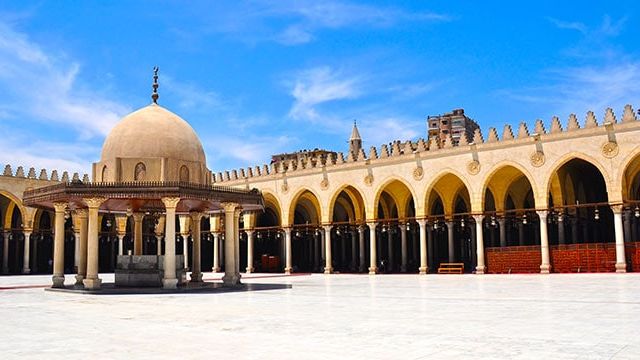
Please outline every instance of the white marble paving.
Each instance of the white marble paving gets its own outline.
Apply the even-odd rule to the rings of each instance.
[[[464,275],[387,275],[383,276],[314,274],[309,276],[276,277],[244,279],[245,282],[293,284],[292,289],[210,294],[97,296],[46,292],[41,288],[0,290],[0,358],[5,359],[124,359],[142,358],[167,359],[540,359],[640,359],[640,274]],[[49,277],[44,276],[0,277],[0,288],[28,284],[49,284]],[[205,274],[205,279],[220,278],[218,274]],[[102,275],[109,282],[113,275]]]

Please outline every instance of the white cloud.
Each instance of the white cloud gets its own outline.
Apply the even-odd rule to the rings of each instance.
[[[374,146],[378,147],[382,144],[397,140],[403,141],[417,138],[423,135],[418,129],[424,129],[424,122],[394,117],[385,117],[383,118],[365,118],[357,124],[359,128],[364,141],[370,146]]]
[[[290,117],[297,120],[306,120],[315,121],[321,119],[316,107],[321,104],[339,100],[358,98],[360,93],[359,86],[363,78],[356,76],[346,76],[340,72],[327,67],[317,67],[299,73],[295,80],[291,94],[294,98],[294,102],[289,112]]]
[[[160,96],[159,103],[161,103],[163,93],[167,98],[176,99],[178,105],[182,110],[193,111],[208,111],[221,108],[223,104],[221,97],[216,92],[202,88],[192,83],[185,83],[177,81],[170,75],[163,74],[161,86],[159,90]]]
[[[18,166],[23,166],[26,172],[31,167],[36,167],[38,177],[41,168],[47,169],[47,175],[51,175],[52,170],[58,170],[60,177],[63,171],[67,171],[70,173],[77,172],[81,174],[86,173],[91,176],[91,159],[96,156],[99,156],[99,149],[84,143],[71,144],[67,143],[40,141],[28,142],[27,137],[15,137],[7,138],[2,142],[0,142],[0,163],[3,169],[5,164],[10,164],[15,174],[15,172]],[[28,143],[30,146],[23,146]]]
[[[32,41],[25,35],[0,22],[0,88],[5,94],[0,101],[0,106],[5,113],[5,117],[19,118],[25,121],[52,123],[72,126],[84,139],[99,135],[105,135],[122,116],[129,112],[129,108],[107,98],[103,95],[80,84],[78,79],[81,69],[80,63],[68,58],[62,53],[48,53],[38,44]]]
[[[579,31],[581,33],[586,34],[588,30],[587,26],[583,23],[579,22],[575,22],[563,21],[555,18],[549,17],[547,17],[547,21],[548,20],[557,27],[561,29],[567,29]]]

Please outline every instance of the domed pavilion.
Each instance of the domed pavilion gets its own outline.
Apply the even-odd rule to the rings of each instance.
[[[224,213],[225,217],[225,238],[233,241],[225,241],[225,274],[223,278],[224,285],[235,285],[240,283],[238,234],[240,213],[263,210],[263,197],[259,191],[216,186],[211,184],[211,173],[206,164],[206,157],[201,143],[195,131],[185,120],[157,104],[158,88],[156,67],[151,104],[124,117],[112,130],[104,142],[100,161],[93,164],[92,172],[93,182],[72,181],[26,191],[24,195],[24,205],[55,210],[53,287],[64,287],[64,216],[66,211],[74,211],[78,214],[80,229],[80,253],[76,285],[89,290],[101,289],[101,280],[98,276],[99,242],[99,213],[124,214],[133,215],[135,222],[133,255],[119,255],[118,263],[131,260],[131,256],[143,256],[141,219],[144,214],[151,214],[157,218],[175,219],[177,214],[190,215],[192,223],[193,263],[192,282],[202,282],[202,276],[199,262],[200,256],[200,222],[203,216]],[[176,221],[157,221],[164,226],[164,254],[157,257],[158,269],[161,273],[161,283],[164,288],[176,288],[183,278],[176,275],[183,267],[175,261]]]

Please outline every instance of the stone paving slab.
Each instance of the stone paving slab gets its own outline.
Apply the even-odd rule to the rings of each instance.
[[[640,352],[640,274],[466,275],[328,275],[278,276],[257,274],[243,277],[244,284],[292,285],[286,289],[198,294],[83,296],[67,293],[43,291],[42,287],[50,282],[50,276],[0,277],[0,352],[2,359],[212,359],[493,359],[638,359]],[[208,273],[204,279],[217,283],[221,275]],[[104,282],[113,281],[113,275],[103,274]],[[73,277],[67,277],[67,284],[72,285]]]

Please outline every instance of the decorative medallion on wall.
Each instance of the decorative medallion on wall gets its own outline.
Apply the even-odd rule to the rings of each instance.
[[[606,142],[602,147],[602,153],[604,157],[608,158],[612,158],[618,155],[619,151],[619,147],[617,143],[615,142]]]
[[[416,167],[413,172],[413,176],[415,180],[420,180],[423,178],[424,174],[423,168],[420,166],[418,167]]]
[[[364,183],[368,186],[371,186],[373,183],[374,179],[372,174],[368,174],[364,179]]]
[[[287,183],[284,183],[281,185],[281,189],[282,193],[286,193],[287,192],[289,188]]]
[[[480,170],[480,164],[477,160],[473,160],[467,164],[467,170],[469,174],[474,175],[478,174]]]
[[[329,186],[329,182],[328,179],[323,179],[320,184],[321,191],[322,190],[327,190]]]
[[[543,165],[545,162],[545,158],[544,153],[540,151],[535,151],[530,157],[531,164],[535,167],[539,167]]]

